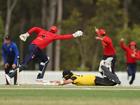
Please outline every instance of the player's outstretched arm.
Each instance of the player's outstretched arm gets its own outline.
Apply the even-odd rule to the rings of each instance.
[[[76,32],[72,34],[62,35],[57,35],[55,36],[55,40],[66,40],[78,37],[83,36],[83,32],[79,30],[77,31]]]
[[[120,41],[120,47],[125,51],[127,51],[129,49],[127,45],[125,43],[123,38],[121,38]]]
[[[23,41],[25,42],[30,35],[34,32],[38,34],[42,29],[43,31],[43,29],[38,27],[34,27],[30,29],[29,30],[29,31],[25,33],[20,35],[19,38]]]
[[[100,36],[99,31],[100,30],[96,27],[93,29],[95,29],[95,33],[99,36]]]
[[[45,81],[44,85],[63,85],[70,84],[74,81],[70,79],[66,80],[64,80],[58,81],[59,80],[46,82]]]
[[[67,79],[69,80],[64,80],[60,81],[59,85],[63,85],[70,84],[74,81],[71,79]]]

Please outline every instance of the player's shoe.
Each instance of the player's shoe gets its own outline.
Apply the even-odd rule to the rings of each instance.
[[[36,83],[37,82],[43,83],[43,78],[39,78],[41,79],[36,79]]]
[[[41,73],[38,73],[36,80],[36,82],[41,83],[43,83],[43,78]]]
[[[129,83],[129,85],[132,85],[133,84],[133,80],[130,80]]]
[[[11,84],[11,79],[9,75],[5,74],[5,77],[8,83]]]

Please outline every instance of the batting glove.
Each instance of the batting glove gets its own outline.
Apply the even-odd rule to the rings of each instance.
[[[74,37],[79,37],[83,35],[83,32],[80,30],[79,30],[72,34],[73,36]]]
[[[29,37],[29,33],[28,32],[24,34],[22,34],[19,36],[21,40],[25,42],[28,37]]]

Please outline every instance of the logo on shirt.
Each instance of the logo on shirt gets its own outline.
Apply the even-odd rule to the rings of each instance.
[[[42,34],[42,38],[45,38],[47,36],[43,35]]]

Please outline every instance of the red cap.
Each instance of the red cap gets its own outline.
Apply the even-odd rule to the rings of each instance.
[[[99,35],[105,35],[106,33],[105,29],[100,28],[101,29],[97,29],[99,30],[95,32]]]
[[[129,43],[129,46],[136,46],[136,42],[132,41]]]
[[[55,26],[51,26],[49,30],[50,32],[55,33],[58,31],[57,27]]]

